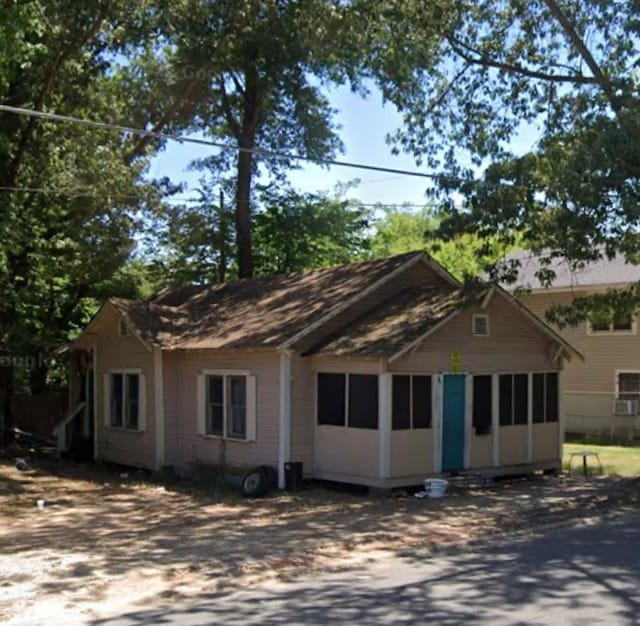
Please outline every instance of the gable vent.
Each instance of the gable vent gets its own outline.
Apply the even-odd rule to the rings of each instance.
[[[489,315],[473,315],[472,320],[472,332],[473,336],[489,336]]]

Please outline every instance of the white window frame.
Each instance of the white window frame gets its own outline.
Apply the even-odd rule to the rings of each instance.
[[[626,369],[620,369],[615,371],[614,387],[615,389],[615,398],[618,399],[620,398],[619,380],[619,374],[636,374],[640,376],[640,370]],[[637,394],[637,400],[640,404],[640,389]],[[632,396],[635,392],[621,392]]]
[[[587,320],[586,324],[587,336],[608,336],[613,335],[617,336],[621,335],[625,335],[629,336],[637,334],[637,315],[634,311],[631,316],[631,329],[627,330],[615,330],[613,327],[613,314],[611,317],[608,330],[593,330],[592,325],[590,320]]]
[[[204,369],[197,376],[197,408],[198,434],[205,438],[217,439],[238,442],[251,442],[256,441],[256,377],[251,375],[248,370],[228,370]],[[246,394],[245,438],[228,434],[228,377],[244,377]],[[223,377],[223,430],[222,435],[207,433],[207,426],[208,422],[207,381],[208,377]]]
[[[475,337],[490,337],[490,318],[488,314],[472,314],[472,335]],[[486,321],[486,327],[487,331],[485,334],[477,333],[476,330],[476,319],[484,318]]]
[[[123,431],[131,433],[142,432],[146,432],[146,377],[144,371],[138,368],[114,368],[108,370],[103,376],[103,417],[105,427],[112,430]],[[124,414],[123,416],[123,425],[112,425],[111,414],[111,388],[113,375],[138,375],[138,423],[137,428],[129,428],[124,422]],[[123,384],[123,393],[126,388]]]

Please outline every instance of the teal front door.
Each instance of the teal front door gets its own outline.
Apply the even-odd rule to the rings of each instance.
[[[465,375],[444,375],[443,384],[442,445],[442,471],[454,471],[464,468],[465,417]]]

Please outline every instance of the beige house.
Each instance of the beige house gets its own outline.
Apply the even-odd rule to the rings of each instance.
[[[584,355],[584,361],[575,358],[566,366],[563,376],[563,393],[567,432],[625,436],[637,433],[640,428],[640,338],[637,325],[637,315],[631,312],[626,315],[609,315],[557,331]],[[640,280],[640,267],[629,264],[619,257],[590,264],[578,272],[572,272],[566,262],[557,260],[550,267],[557,275],[550,288],[543,287],[535,275],[540,269],[540,262],[530,251],[511,254],[508,259],[519,261],[521,265],[516,286],[525,289],[518,298],[537,315],[543,318],[547,310],[554,305],[568,305],[575,297],[633,285]]]
[[[387,259],[316,270],[289,276],[273,276],[202,287],[167,290],[148,302],[112,300],[106,303],[72,346],[76,371],[72,381],[72,403],[84,434],[93,438],[95,458],[152,469],[194,463],[227,465],[240,469],[266,464],[278,468],[280,487],[284,485],[284,463],[302,461],[305,476],[382,487],[418,484],[426,477],[452,471],[514,472],[557,469],[560,465],[563,419],[560,378],[564,362],[578,354],[566,341],[499,287],[487,287],[471,298],[451,275],[421,251]],[[69,444],[61,435],[61,448]]]

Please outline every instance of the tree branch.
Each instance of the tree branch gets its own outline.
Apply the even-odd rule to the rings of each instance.
[[[452,34],[447,34],[447,40],[455,53],[468,63],[485,67],[492,67],[513,74],[517,74],[528,77],[551,82],[570,82],[578,84],[594,84],[597,82],[595,78],[581,75],[582,74],[551,74],[538,70],[530,69],[520,65],[511,64],[493,59],[454,37]]]

